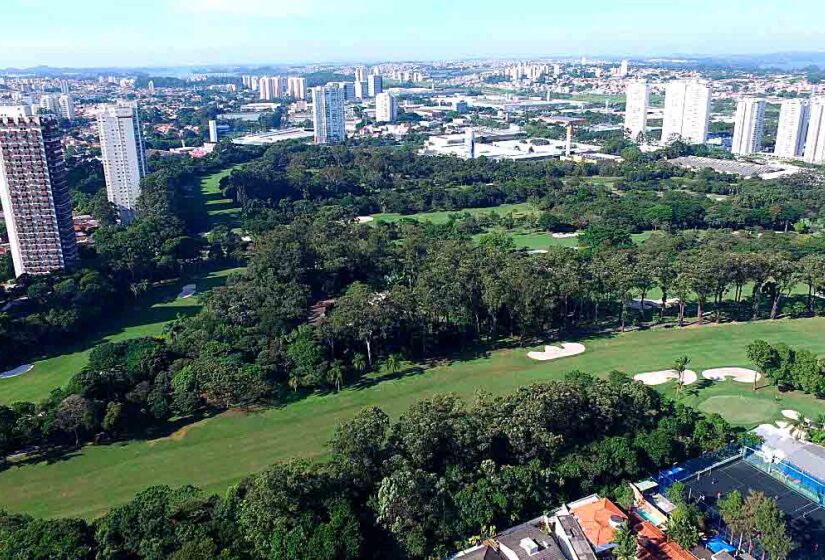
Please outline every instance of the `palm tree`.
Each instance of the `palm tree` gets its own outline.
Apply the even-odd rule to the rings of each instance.
[[[288,382],[289,387],[295,392],[297,392],[298,388],[299,388],[300,384],[298,377],[294,376],[290,376]]]
[[[336,388],[336,392],[340,392],[341,385],[343,381],[344,375],[343,369],[340,362],[336,360],[330,367],[327,373],[327,377],[329,381],[335,384]]]
[[[397,374],[400,369],[401,365],[401,356],[397,354],[390,354],[386,359],[385,365],[388,370],[393,374]]]
[[[673,368],[677,375],[677,386],[676,391],[677,397],[684,385],[684,375],[691,358],[687,356],[681,356],[675,360]]]
[[[810,424],[809,420],[800,414],[795,418],[789,419],[789,426],[791,437],[798,440],[805,440],[808,436],[808,431],[810,428]]]
[[[364,355],[360,353],[356,353],[353,357],[352,361],[352,365],[358,372],[362,373],[366,370],[367,364],[366,360]]]

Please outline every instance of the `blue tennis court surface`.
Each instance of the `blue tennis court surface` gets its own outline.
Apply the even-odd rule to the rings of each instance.
[[[800,546],[791,557],[799,559],[825,558],[825,510],[816,503],[741,459],[718,467],[698,477],[692,476],[682,481],[691,491],[691,500],[715,507],[717,498],[737,489],[745,498],[751,490],[763,492],[767,497],[775,498],[778,506],[786,515],[791,538]]]

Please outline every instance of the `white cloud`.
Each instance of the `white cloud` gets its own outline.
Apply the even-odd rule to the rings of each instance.
[[[203,15],[236,16],[249,16],[269,18],[281,18],[299,15],[306,15],[312,12],[315,2],[311,0],[169,0],[171,5],[175,9],[192,14]]]

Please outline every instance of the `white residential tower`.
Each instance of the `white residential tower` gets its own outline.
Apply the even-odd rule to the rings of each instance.
[[[120,103],[106,106],[98,116],[98,127],[108,199],[115,206],[121,223],[129,223],[133,220],[137,201],[141,191],[140,183],[146,172],[145,151],[140,126],[137,108],[134,104]]]

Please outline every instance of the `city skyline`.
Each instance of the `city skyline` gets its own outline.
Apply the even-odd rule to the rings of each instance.
[[[201,64],[254,64],[391,60],[436,60],[456,58],[603,55],[635,57],[683,55],[728,55],[793,51],[821,51],[825,32],[815,24],[816,19],[800,16],[815,13],[819,6],[812,0],[796,0],[780,5],[765,1],[751,2],[747,13],[735,5],[719,5],[708,0],[682,1],[663,6],[647,2],[614,3],[598,0],[582,6],[569,5],[561,12],[549,4],[528,0],[522,11],[501,11],[492,2],[460,0],[448,4],[424,1],[410,17],[397,17],[397,7],[374,0],[354,0],[345,11],[338,11],[330,0],[309,0],[301,3],[255,0],[155,0],[115,3],[87,0],[64,5],[37,0],[9,0],[0,10],[5,21],[21,21],[46,13],[50,16],[39,20],[39,34],[33,35],[22,26],[11,26],[0,40],[6,56],[0,58],[0,67],[50,66],[84,68],[114,66],[159,66]],[[525,9],[531,13],[529,20],[522,17]]]

